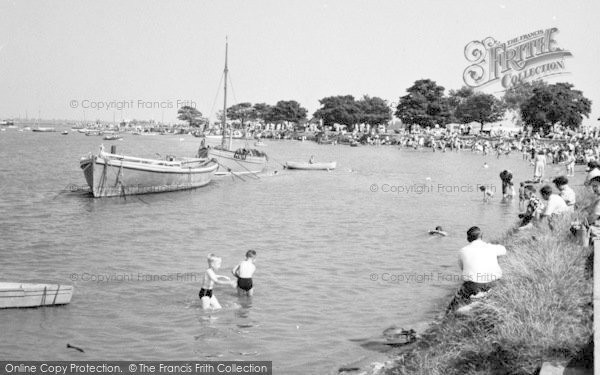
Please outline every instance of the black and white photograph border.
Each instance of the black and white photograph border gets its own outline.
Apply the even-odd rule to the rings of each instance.
[[[357,375],[426,374],[591,374],[594,370],[594,295],[600,292],[593,253],[600,233],[600,82],[597,1],[466,1],[262,0],[192,1],[0,0],[0,315],[0,374],[334,374]]]

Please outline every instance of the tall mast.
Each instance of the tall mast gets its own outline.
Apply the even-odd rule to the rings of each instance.
[[[223,134],[221,147],[225,148],[226,139],[225,136],[226,121],[227,117],[226,115],[227,105],[227,85],[228,63],[228,40],[226,36],[225,66],[224,69],[224,99],[222,119],[222,128]],[[232,146],[232,135],[233,131],[230,129],[229,145],[227,149],[231,150]]]

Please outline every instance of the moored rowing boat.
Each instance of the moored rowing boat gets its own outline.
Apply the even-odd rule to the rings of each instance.
[[[312,163],[308,162],[301,162],[287,161],[286,164],[287,169],[310,170],[328,170],[335,169],[337,164],[336,161],[330,162],[316,162]]]
[[[42,306],[68,304],[72,298],[73,288],[71,285],[56,284],[34,283],[4,282],[0,282],[0,308],[38,307]]]

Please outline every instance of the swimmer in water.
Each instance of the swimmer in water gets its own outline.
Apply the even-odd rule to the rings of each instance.
[[[221,267],[222,259],[211,253],[209,254],[207,259],[209,267],[206,271],[204,275],[201,289],[199,293],[203,309],[220,309],[221,307],[217,299],[213,294],[213,288],[215,284],[229,285],[236,288],[236,283],[226,276],[217,275],[216,272]]]
[[[432,235],[447,236],[447,232],[443,231],[442,227],[440,226],[436,226],[435,230],[433,230],[429,231],[429,234]]]
[[[256,257],[256,250],[248,250],[246,253],[246,259],[238,264],[232,271],[233,275],[237,277],[237,286],[238,296],[245,295],[251,297],[253,294],[253,282],[252,277],[257,267],[254,264]]]
[[[491,190],[486,187],[486,186],[483,185],[479,187],[479,190],[482,191],[483,195],[483,201],[485,202],[489,202],[492,197],[493,199],[494,194]]]

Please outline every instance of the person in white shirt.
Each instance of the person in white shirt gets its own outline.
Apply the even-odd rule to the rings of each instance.
[[[463,283],[448,308],[447,312],[455,310],[458,305],[468,303],[471,297],[480,293],[489,291],[502,276],[502,271],[498,263],[498,256],[502,256],[506,254],[506,248],[501,245],[485,243],[482,239],[482,233],[480,227],[474,226],[467,231],[467,240],[470,243],[459,251],[459,265],[462,275]]]
[[[559,195],[565,202],[569,208],[569,212],[573,212],[575,207],[576,199],[576,195],[572,188],[568,186],[569,180],[564,176],[559,176],[554,179],[553,182],[558,190],[560,191]]]
[[[569,211],[567,204],[563,198],[556,194],[553,194],[552,187],[548,185],[546,185],[541,188],[540,193],[542,199],[546,201],[545,207],[541,214],[541,217],[549,217],[553,215],[559,215],[568,211]]]

